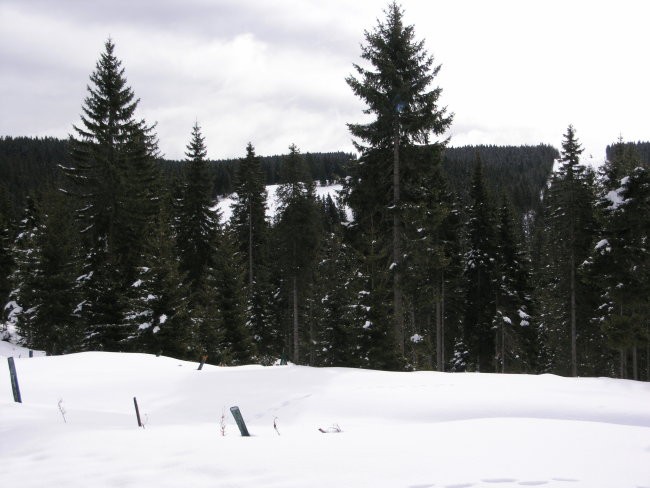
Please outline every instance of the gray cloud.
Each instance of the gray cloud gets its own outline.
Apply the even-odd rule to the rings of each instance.
[[[345,123],[362,119],[362,106],[343,81],[359,58],[364,29],[372,29],[387,2],[376,0],[350,1],[286,0],[161,0],[154,3],[130,0],[4,0],[0,5],[0,102],[0,134],[66,136],[78,119],[88,78],[108,36],[113,36],[130,85],[141,99],[140,115],[157,124],[162,149],[170,157],[181,157],[195,119],[204,129],[211,158],[241,156],[249,139],[262,155],[283,152],[292,141],[305,150],[353,149]],[[641,2],[622,0],[616,3],[549,0],[535,4],[511,0],[426,2],[403,0],[407,22],[415,24],[416,35],[443,66],[437,81],[443,89],[442,103],[457,115],[451,131],[452,144],[488,143],[509,144],[548,142],[558,146],[567,124],[574,123],[587,150],[601,155],[605,145],[622,133],[627,139],[647,139],[645,119],[650,109],[650,98],[645,95],[648,77],[645,59],[644,21],[648,8]]]

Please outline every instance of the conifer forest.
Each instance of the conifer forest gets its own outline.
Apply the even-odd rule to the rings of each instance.
[[[397,370],[475,371],[505,373],[551,373],[569,376],[606,376],[650,381],[650,143],[613,140],[600,167],[583,164],[579,128],[567,123],[560,146],[450,146],[447,134],[454,121],[452,109],[440,105],[439,66],[418,38],[415,26],[404,25],[402,8],[391,2],[380,19],[364,33],[358,60],[350,59],[349,90],[365,104],[366,122],[347,124],[357,152],[308,153],[288,141],[286,154],[260,156],[251,140],[236,160],[210,161],[200,121],[187,128],[185,160],[165,160],[159,152],[156,125],[138,117],[139,99],[127,80],[128,69],[119,58],[119,40],[108,39],[91,73],[79,120],[71,120],[69,139],[2,136],[0,143],[0,265],[1,337],[53,355],[92,350],[151,353],[224,365],[271,364],[282,359],[298,364]],[[225,219],[216,203],[229,195],[232,213]],[[319,197],[317,188],[335,184],[339,194]],[[269,185],[273,185],[277,208],[269,214]]]

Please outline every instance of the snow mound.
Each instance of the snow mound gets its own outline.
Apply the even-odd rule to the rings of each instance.
[[[490,487],[537,486],[582,488],[648,487],[650,479],[650,383],[598,378],[427,372],[395,373],[355,369],[290,366],[265,367],[256,365],[228,368],[206,365],[199,371],[196,363],[143,354],[89,352],[60,356],[15,359],[23,404],[13,402],[8,372],[0,375],[0,478],[3,486],[40,487],[45,486],[230,487]],[[252,437],[242,438],[228,408],[239,406]],[[145,428],[138,428],[132,398],[136,396]],[[329,434],[332,425],[341,426],[336,436]],[[225,422],[225,436],[220,435],[222,414]]]

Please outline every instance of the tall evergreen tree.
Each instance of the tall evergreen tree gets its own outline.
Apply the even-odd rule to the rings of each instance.
[[[18,232],[12,247],[11,252],[14,268],[10,277],[11,291],[9,295],[9,300],[4,307],[5,317],[12,331],[18,334],[22,343],[29,347],[33,347],[34,341],[38,341],[37,334],[34,329],[33,320],[38,308],[35,300],[34,291],[41,262],[40,248],[38,242],[43,231],[40,216],[33,198],[28,197],[23,215],[18,226]]]
[[[256,353],[251,332],[251,327],[246,318],[246,303],[243,267],[234,253],[234,244],[230,232],[223,231],[218,234],[219,242],[218,242],[214,268],[210,274],[208,282],[208,288],[213,288],[216,292],[215,299],[215,311],[218,315],[220,363],[230,365],[239,365],[248,363],[255,357]]]
[[[453,263],[454,245],[458,239],[458,219],[452,215],[453,199],[447,189],[446,181],[441,171],[442,145],[434,145],[412,152],[409,159],[413,162],[410,171],[404,175],[403,196],[404,214],[404,262],[405,294],[407,298],[411,329],[409,333],[413,367],[436,367],[442,372],[445,368],[445,304],[447,297],[447,282],[451,275],[448,268]],[[417,349],[428,358],[418,359]]]
[[[495,278],[496,282],[495,315],[493,321],[496,334],[495,343],[499,370],[503,372],[535,371],[537,354],[535,345],[537,340],[531,322],[531,307],[529,261],[522,247],[522,231],[514,219],[512,206],[504,195],[498,214],[496,242]]]
[[[139,101],[127,83],[121,63],[114,54],[115,45],[109,38],[91,77],[87,96],[82,107],[81,125],[73,127],[77,136],[70,139],[70,166],[63,169],[69,177],[68,193],[76,197],[77,215],[81,222],[85,259],[84,271],[78,282],[82,301],[75,311],[87,329],[86,347],[120,350],[128,334],[121,322],[121,309],[125,291],[137,273],[140,258],[146,242],[143,236],[147,233],[148,219],[156,212],[153,183],[156,178],[153,161],[157,152],[153,127],[134,117]]]
[[[267,194],[262,173],[260,160],[256,155],[253,145],[249,143],[246,149],[247,153],[245,158],[241,160],[236,176],[235,193],[235,200],[232,206],[232,212],[231,225],[236,235],[239,252],[246,257],[247,269],[247,282],[251,287],[256,278],[256,265],[264,266],[264,257],[263,253],[267,230],[267,224],[265,215]]]
[[[359,279],[359,260],[353,249],[343,241],[340,227],[334,227],[324,236],[319,256],[315,284],[314,301],[316,305],[315,321],[318,326],[315,334],[315,364],[325,366],[341,366],[352,367],[365,365],[363,357],[369,353],[363,340],[368,310],[356,301],[363,290],[363,281]]]
[[[85,333],[79,321],[74,318],[72,312],[79,300],[74,284],[79,272],[79,250],[76,236],[77,230],[74,224],[69,200],[56,191],[49,191],[41,199],[40,220],[42,224],[37,240],[39,263],[32,290],[35,313],[32,319],[33,337],[32,347],[54,354],[59,354],[80,351]]]
[[[579,363],[578,338],[580,334],[586,337],[589,332],[590,293],[582,279],[581,265],[589,256],[595,230],[594,208],[594,172],[579,163],[579,159],[582,149],[576,137],[574,127],[570,125],[563,139],[559,171],[552,177],[550,187],[545,196],[545,234],[546,244],[541,264],[546,277],[538,287],[546,297],[539,301],[543,318],[542,331],[547,340],[547,368],[552,371],[577,376]]]
[[[485,186],[480,158],[475,166],[470,193],[472,203],[468,209],[468,250],[465,255],[465,265],[464,276],[465,288],[464,341],[469,350],[469,365],[480,371],[494,371],[495,336],[492,329],[497,289],[495,282],[495,264],[496,260],[495,235],[495,221],[494,210]]]
[[[648,301],[649,287],[650,254],[647,248],[648,234],[650,227],[650,179],[648,168],[631,149],[620,141],[613,149],[613,157],[604,167],[603,189],[599,201],[599,207],[603,214],[603,225],[588,268],[593,281],[599,288],[601,293],[597,317],[609,348],[619,352],[618,374],[623,378],[640,379],[639,364],[639,350],[645,349],[646,361],[646,377],[650,378],[650,341],[649,328],[650,306]],[[606,364],[606,357],[598,357],[599,364]],[[600,370],[599,374],[607,374],[612,372]],[[631,369],[628,360],[631,353]]]
[[[190,358],[193,350],[192,333],[188,312],[188,289],[180,272],[175,246],[175,237],[172,231],[171,202],[167,202],[162,208],[148,237],[149,242],[148,251],[143,262],[147,264],[138,269],[139,273],[131,286],[127,296],[128,300],[124,320],[130,331],[130,342],[133,350],[164,355],[179,358]]]
[[[284,166],[284,179],[286,183],[279,186],[277,192],[279,203],[276,229],[283,251],[281,256],[286,289],[290,297],[291,307],[291,329],[293,360],[298,364],[301,360],[301,349],[302,337],[301,318],[303,314],[304,294],[311,280],[321,233],[320,219],[314,185],[307,171],[303,158],[295,145],[291,145]]]
[[[0,304],[4,304],[8,302],[9,294],[12,289],[10,281],[10,276],[13,272],[14,264],[11,253],[12,239],[12,223],[10,206],[7,192],[5,186],[0,184]],[[4,319],[0,324],[0,331],[4,330]]]
[[[253,145],[249,143],[246,149],[246,157],[240,161],[235,180],[235,200],[232,205],[232,215],[230,223],[234,235],[237,252],[246,264],[245,283],[246,281],[247,324],[257,346],[258,360],[264,363],[271,362],[275,332],[269,318],[270,307],[269,303],[270,299],[269,266],[267,252],[269,233],[269,227],[266,217],[266,204],[267,194],[260,159],[256,155]]]
[[[211,362],[220,362],[222,357],[221,343],[223,338],[220,328],[216,286],[214,279],[217,252],[216,248],[219,236],[219,215],[211,209],[212,200],[211,195],[212,183],[210,179],[207,158],[207,150],[199,125],[195,122],[187,149],[186,158],[185,181],[178,205],[176,229],[180,271],[188,290],[188,313],[190,317],[193,336],[192,342],[196,347],[196,352],[207,356]]]
[[[413,26],[404,26],[402,8],[393,1],[386,9],[386,20],[379,23],[372,32],[365,31],[366,45],[362,46],[362,58],[370,64],[370,68],[354,65],[358,78],[350,75],[346,80],[355,94],[367,104],[366,112],[376,118],[368,124],[348,124],[351,133],[362,142],[355,143],[362,155],[348,183],[348,202],[354,212],[361,232],[369,236],[377,230],[382,239],[377,241],[391,259],[385,266],[390,269],[392,296],[392,338],[399,354],[404,355],[403,256],[404,211],[402,197],[403,176],[412,164],[404,155],[413,144],[427,144],[432,134],[440,135],[449,127],[452,118],[438,104],[441,88],[429,88],[439,69],[424,49],[423,41],[415,41]]]
[[[209,176],[206,145],[199,126],[196,122],[192,129],[191,139],[187,147],[186,158],[185,182],[181,199],[178,203],[177,240],[181,270],[185,277],[192,293],[200,290],[204,285],[207,270],[214,265],[215,247],[218,223],[217,217],[211,209],[212,200],[211,195],[212,183]]]

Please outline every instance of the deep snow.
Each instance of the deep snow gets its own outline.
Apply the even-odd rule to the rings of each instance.
[[[315,368],[291,366],[225,368],[207,365],[199,372],[196,364],[152,355],[90,352],[65,356],[15,359],[23,403],[13,403],[7,366],[0,366],[0,486],[15,487],[328,487],[442,487],[449,488],[539,486],[575,488],[627,488],[650,487],[650,384],[602,378],[569,379],[550,375],[451,374],[431,372],[397,373],[339,368]],[[238,404],[253,437],[242,438],[227,408]],[[132,397],[136,395],[146,428],[137,428]],[[340,425],[342,433],[321,434],[317,429]],[[220,434],[220,418],[225,410],[226,436]]]

